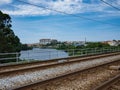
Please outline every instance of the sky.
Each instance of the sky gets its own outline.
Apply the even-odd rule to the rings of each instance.
[[[15,34],[19,37],[21,42],[24,43],[38,43],[40,39],[47,38],[60,40],[58,41],[84,41],[86,37],[87,41],[103,41],[116,39],[114,40],[120,40],[120,0],[103,0],[106,2],[119,9],[116,9],[106,4],[100,0],[0,0],[0,9],[1,11],[10,15],[12,19],[12,28]],[[37,6],[41,6],[39,7],[38,8]],[[31,3],[29,4],[28,4],[26,3]],[[30,4],[34,4],[32,5],[30,5]],[[34,5],[38,5],[36,6],[34,6]],[[25,1],[23,2],[20,1]]]

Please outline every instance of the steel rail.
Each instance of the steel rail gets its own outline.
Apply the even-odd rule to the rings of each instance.
[[[112,85],[117,82],[120,78],[120,74],[116,76],[105,82],[98,86],[94,89],[91,90],[106,90]]]
[[[45,84],[46,84],[52,81],[60,79],[65,78],[69,76],[77,74],[85,71],[99,67],[111,64],[115,62],[119,62],[117,61],[114,61],[106,63],[100,65],[89,67],[85,69],[81,70],[77,70],[72,72],[65,73],[61,75],[57,76],[54,77],[49,79],[37,81],[36,82],[27,84],[13,89],[11,90],[30,90],[30,88],[32,88],[39,85],[39,86]],[[100,89],[98,90],[102,90],[104,89]],[[93,90],[93,89],[92,88],[92,90]]]
[[[93,59],[106,57],[115,55],[119,55],[120,53],[114,53],[110,54],[105,54],[101,55],[93,56],[82,58],[78,58],[75,60],[76,59],[67,61],[59,62],[57,60],[57,62],[50,64],[52,63],[50,63],[43,65],[40,66],[40,65],[30,67],[17,69],[11,70],[7,69],[9,70],[4,71],[0,71],[0,75],[7,75],[12,73],[21,72],[27,72],[25,71],[30,70],[43,69],[53,67],[60,65],[71,64],[71,63],[75,63],[83,61],[85,61]],[[56,60],[55,59],[55,61],[56,61]]]

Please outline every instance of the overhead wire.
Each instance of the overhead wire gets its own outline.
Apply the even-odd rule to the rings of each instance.
[[[99,0],[106,4],[119,11],[120,11],[120,8],[118,8],[107,2],[103,0]]]
[[[106,24],[114,26],[120,26],[120,25],[117,25],[112,23],[100,21],[93,19],[81,16],[80,16],[73,14],[68,13],[54,9],[46,7],[39,5],[34,4],[20,0],[16,0],[19,2],[20,2],[30,5],[34,6],[45,9],[52,11],[53,11],[67,15],[79,18],[85,19],[90,21],[94,21],[102,24]]]

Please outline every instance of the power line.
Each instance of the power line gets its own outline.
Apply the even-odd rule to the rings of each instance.
[[[120,8],[118,8],[107,2],[103,0],[101,0],[102,2],[106,4],[119,11],[120,11]]]
[[[120,26],[120,25],[118,25],[106,22],[100,21],[93,19],[81,16],[75,15],[76,14],[71,14],[57,10],[46,7],[40,5],[36,5],[31,3],[20,0],[17,0],[17,1],[27,4],[41,8],[53,11],[67,15],[68,15],[79,18],[85,19],[90,21],[94,21],[99,23],[106,24],[114,26]]]

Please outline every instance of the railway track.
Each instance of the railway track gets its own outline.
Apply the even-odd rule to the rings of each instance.
[[[43,83],[39,83],[32,85],[30,85],[30,86],[19,89],[17,90],[94,90],[95,87],[112,78],[113,77],[114,77],[118,74],[120,74],[120,72],[115,70],[110,70],[107,68],[111,65],[118,65],[120,64],[120,60],[119,62],[116,62],[105,65],[103,65],[100,67],[93,68],[79,72],[75,73],[72,74],[67,76],[55,79],[47,82],[47,81]],[[107,90],[120,90],[120,89],[112,89],[108,88]],[[119,81],[116,85],[120,86],[118,85],[120,85]],[[101,88],[100,90],[102,90]]]
[[[68,63],[74,63],[88,60],[93,59],[105,57],[116,55],[119,55],[120,54],[118,51],[117,53],[113,53],[105,54],[97,55],[93,56],[91,55],[84,57],[85,56],[81,57],[79,56],[75,57],[71,57],[67,58],[56,59],[44,61],[38,61],[34,62],[22,63],[17,64],[7,65],[0,66],[0,75],[16,72],[19,71],[17,72],[21,71],[23,72],[23,71],[31,69],[35,69],[40,68],[38,69],[42,68],[40,69],[49,67],[53,66],[51,67],[58,65],[62,65]]]
[[[113,84],[108,88],[105,90],[120,90],[120,78],[116,80],[114,84]]]
[[[79,64],[82,60],[82,62],[87,61],[91,62],[88,60],[93,59],[104,58],[110,56],[116,57],[112,55],[120,56],[119,55],[119,53],[111,53],[113,54],[108,54],[95,56],[91,56],[91,58],[89,57],[85,58],[85,57],[81,59],[79,58],[75,59],[75,58],[73,59],[61,62],[58,63],[59,60],[58,59],[57,63],[52,63],[51,65],[51,63],[46,65],[46,64],[42,66],[38,66],[40,65],[36,66],[38,67],[34,66],[36,67],[24,68],[17,70],[16,69],[14,70],[8,71],[7,69],[5,72],[1,72],[1,79],[3,76],[4,78],[6,74],[8,76],[6,77],[13,76],[14,76],[13,73],[17,75],[17,74],[20,75],[19,73],[21,72],[22,73],[28,72],[29,69],[31,73],[33,71],[36,70],[40,69],[38,70],[46,69],[54,67],[62,66],[63,68],[63,65],[66,65],[75,63],[76,66],[78,62]],[[43,80],[37,80],[31,83],[26,83],[25,85],[21,85],[17,87],[11,88],[9,89],[19,89],[24,90],[22,89],[26,90],[23,88],[29,87],[33,85],[40,84],[40,83],[42,84],[50,81],[53,80],[63,77],[64,77],[80,72],[93,68],[108,64],[108,63],[112,63],[118,61],[118,59],[108,62],[105,62],[109,60],[107,60],[102,59],[105,60],[101,62],[103,63],[99,64],[98,65],[99,61],[98,60],[96,66],[95,64],[92,66],[87,67],[80,69],[82,70],[76,69],[72,70],[68,72],[67,70],[61,74],[57,75],[56,75],[53,77],[47,78]],[[31,70],[32,68],[32,71]]]
[[[116,83],[120,78],[120,74],[118,74],[118,75],[112,78],[100,85],[93,90],[110,90],[110,87]],[[120,90],[120,87],[116,89],[116,90]],[[120,83],[118,83],[119,84],[120,86]],[[114,88],[114,90],[115,90],[115,89]]]
[[[59,76],[57,76],[53,78],[50,78],[51,79],[43,80],[43,81],[38,81],[38,82],[35,82],[31,84],[28,84],[21,87],[19,87],[13,90],[32,90],[33,89],[33,90],[107,90],[108,87],[106,88],[106,87],[108,84],[111,85],[111,82],[108,81],[106,81],[109,82],[109,83],[106,84],[106,82],[104,81],[109,80],[111,77],[108,75],[109,78],[106,79],[102,81],[101,81],[101,83],[99,83],[100,84],[102,83],[102,85],[94,89],[94,88],[91,89],[83,89],[83,88],[86,88],[87,85],[87,83],[86,83],[86,86],[83,87],[83,85],[81,89],[79,87],[78,89],[72,88],[71,89],[67,87],[67,88],[59,89],[59,87],[58,88],[56,88],[58,86],[62,83],[64,84],[64,82],[63,81],[67,81],[67,80],[70,80],[71,81],[75,79],[75,77],[79,77],[81,73],[83,74],[81,76],[85,75],[86,76],[86,71],[88,74],[89,75],[89,72],[91,72],[92,71],[92,73],[95,73],[96,74],[95,72],[94,69],[96,69],[96,68],[102,68],[101,70],[103,70],[104,71],[103,68],[106,68],[107,67],[108,68],[110,65],[113,65],[113,63],[119,63],[120,64],[120,61],[114,61],[114,62],[106,63],[106,64],[99,65],[94,67],[87,68],[82,70],[73,71],[74,71],[66,74],[63,74]],[[117,79],[120,78],[120,77],[119,77],[120,75],[117,75],[117,74],[120,74],[120,72],[118,70],[117,73],[116,73],[116,71],[115,72],[114,71],[112,73],[116,73],[116,74],[113,75],[111,75],[114,76],[114,78],[115,78],[114,81],[115,81],[115,79]],[[57,85],[54,87],[55,84]],[[87,79],[85,79],[85,82]],[[91,81],[94,81],[94,80],[91,80]],[[105,85],[103,84],[105,82]],[[46,86],[49,86],[46,88]],[[82,83],[84,83],[85,84],[83,81]],[[111,72],[110,70],[109,72]],[[110,73],[108,73],[109,75]],[[74,77],[73,79],[72,77]],[[89,77],[90,79],[91,77]],[[58,80],[57,82],[56,80]],[[79,82],[80,80],[78,80]],[[92,87],[94,87],[94,85]],[[104,85],[103,87],[102,85]],[[36,87],[38,88],[36,89]],[[69,85],[72,86],[72,85]],[[98,75],[98,76],[100,76]],[[105,77],[104,75],[103,75]],[[81,79],[81,80],[83,80]],[[52,86],[52,85],[54,85]],[[85,73],[84,72],[85,72]],[[100,74],[100,73],[99,73]],[[78,74],[78,75],[77,74]],[[101,75],[102,75],[102,74]],[[77,75],[77,76],[76,76]],[[95,76],[95,75],[94,75]],[[116,76],[117,75],[117,76]],[[117,78],[116,78],[117,77]],[[112,78],[113,79],[113,78]],[[97,79],[96,79],[97,80]],[[110,80],[111,81],[111,80]],[[55,82],[54,81],[55,81]],[[68,82],[69,83],[69,82]],[[80,82],[81,83],[81,82]],[[97,83],[97,82],[96,82]],[[41,87],[42,86],[42,87]],[[90,86],[91,87],[91,86]],[[54,88],[55,88],[55,89]],[[109,90],[109,89],[108,90]],[[119,89],[118,90],[119,90]]]

